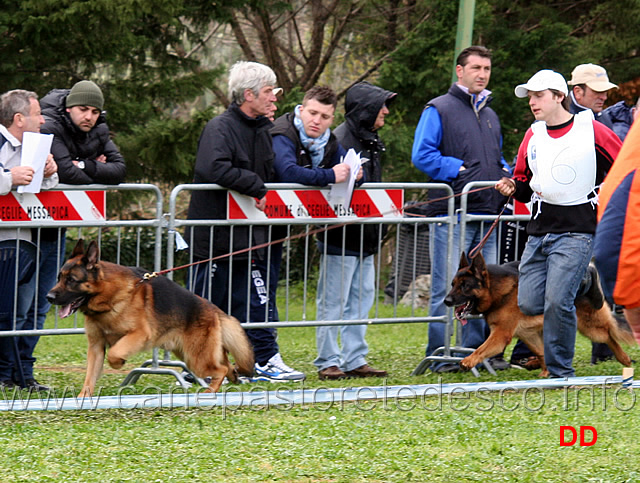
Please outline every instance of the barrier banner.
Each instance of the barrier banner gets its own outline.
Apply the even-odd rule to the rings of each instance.
[[[375,217],[399,219],[403,217],[404,189],[355,189],[349,207],[339,204],[331,204],[328,200],[330,188],[313,190],[269,190],[266,196],[267,200],[265,211],[260,211],[255,207],[256,199],[232,191],[228,192],[228,202],[227,219],[242,219],[260,221],[272,219],[329,218],[366,218]]]
[[[68,221],[101,221],[106,219],[106,191],[55,191],[51,190],[38,193],[18,193],[14,191],[4,196],[0,196],[0,221],[32,221],[45,220]]]

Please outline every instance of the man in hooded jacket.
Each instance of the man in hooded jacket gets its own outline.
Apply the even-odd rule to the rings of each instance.
[[[357,320],[366,318],[374,302],[375,290],[374,256],[377,252],[381,236],[381,225],[366,224],[362,225],[349,225],[318,234],[321,265],[317,295],[317,320]],[[370,161],[363,164],[365,182],[378,182],[382,181],[381,156],[385,148],[377,132],[384,124],[384,118],[389,112],[388,106],[397,94],[365,82],[353,85],[347,92],[345,103],[345,121],[335,129],[334,133],[339,143],[347,150],[352,148]],[[368,353],[368,346],[365,340],[366,325],[347,325],[343,326],[323,326],[317,328],[316,337],[318,355],[314,362],[322,379],[338,379],[344,377],[386,377],[388,372],[368,366],[365,358]],[[338,333],[341,339],[341,347],[338,346]]]

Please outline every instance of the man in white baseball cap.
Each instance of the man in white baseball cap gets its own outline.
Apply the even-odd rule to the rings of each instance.
[[[567,83],[562,75],[552,70],[545,69],[539,71],[530,78],[527,83],[518,85],[515,89],[515,95],[520,98],[523,98],[528,96],[529,91],[536,92],[540,92],[548,89],[557,91],[567,97],[568,93]]]
[[[584,110],[574,115],[567,110],[567,86],[561,74],[550,70],[542,70],[514,89],[517,97],[528,97],[530,108],[536,120],[527,131],[519,148],[513,177],[501,179],[495,186],[502,195],[511,196],[523,203],[532,202],[532,218],[527,224],[527,243],[521,257],[518,296],[518,305],[525,315],[544,315],[544,358],[550,378],[574,377],[573,360],[575,351],[576,317],[574,302],[577,295],[589,294],[591,303],[598,309],[602,306],[604,298],[597,284],[594,268],[589,268],[592,252],[592,242],[597,222],[595,204],[598,188],[619,152],[621,143],[615,133],[599,122],[595,121],[591,110]]]

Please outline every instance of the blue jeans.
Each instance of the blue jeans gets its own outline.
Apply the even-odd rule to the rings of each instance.
[[[562,234],[548,234],[542,237],[529,236],[526,247],[523,253],[520,268],[518,303],[522,312],[528,315],[544,314],[543,334],[545,361],[551,377],[571,377],[575,375],[572,363],[574,357],[577,322],[574,302],[592,255],[593,243],[593,235],[584,233],[566,233]]]
[[[235,317],[241,322],[253,322],[278,321],[275,294],[278,278],[274,266],[273,257],[281,255],[282,251],[272,250],[272,262],[270,266],[263,260],[252,260],[250,267],[246,259],[229,261],[225,260],[198,264],[194,268],[194,281],[190,289],[196,294],[207,299],[227,313]],[[258,364],[263,365],[274,355],[280,351],[277,342],[277,331],[272,327],[262,329],[247,329],[246,333],[253,347],[255,360]],[[267,275],[270,271],[268,288],[267,286]],[[230,271],[232,278],[229,284],[229,275]],[[249,285],[249,276],[252,277]]]
[[[358,256],[322,255],[320,259],[320,268],[317,291],[317,320],[349,320],[366,319],[373,304],[375,293],[374,255],[362,258]],[[316,339],[318,355],[314,362],[319,371],[335,365],[345,371],[350,371],[366,364],[365,356],[368,352],[368,346],[365,340],[366,325],[348,325],[346,326],[321,326],[316,328]],[[340,336],[342,348],[338,346],[338,335]]]
[[[446,314],[447,308],[444,302],[446,295],[450,289],[450,280],[446,279],[447,261],[447,247],[448,227],[447,223],[436,223],[430,225],[430,234],[429,245],[431,264],[431,283],[430,316],[442,316]],[[481,229],[483,224],[479,221],[466,224],[464,245],[460,248],[460,224],[455,224],[454,229],[453,251],[450,255],[451,271],[452,278],[457,271],[462,249],[468,255],[471,250],[477,246],[490,227],[489,223],[484,223],[484,230]],[[476,348],[480,346],[489,334],[488,326],[483,319],[471,319],[462,328],[462,336],[461,343],[463,347]],[[445,345],[445,324],[434,322],[429,324],[426,356],[430,355],[438,348]],[[495,264],[497,260],[497,252],[496,233],[493,232],[482,249],[482,253],[486,263]]]
[[[47,300],[46,295],[56,283],[58,272],[64,260],[65,252],[65,236],[63,232],[60,238],[60,247],[58,247],[58,240],[49,241],[41,240],[39,244],[40,252],[39,275],[36,288],[34,281],[32,297],[36,297],[31,305],[25,321],[24,328],[28,330],[35,329],[41,330],[44,326],[47,314],[52,306]],[[25,379],[33,379],[33,369],[36,358],[32,355],[40,336],[23,336],[18,339],[19,350]]]
[[[31,280],[19,286],[17,290],[17,305],[15,315],[15,325],[14,325],[13,317],[4,319],[0,323],[0,330],[20,330],[29,329],[27,322],[27,313],[33,302],[35,292],[36,274],[34,273]],[[0,337],[0,381],[17,381],[14,351],[14,337]],[[19,347],[21,337],[17,337],[17,342]]]

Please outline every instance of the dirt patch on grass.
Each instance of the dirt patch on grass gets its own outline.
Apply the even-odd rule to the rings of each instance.
[[[66,373],[86,373],[86,366],[37,366],[37,369],[41,371],[61,372]],[[131,369],[125,370],[123,369],[117,370],[107,367],[105,367],[102,372],[105,374],[128,374]]]

